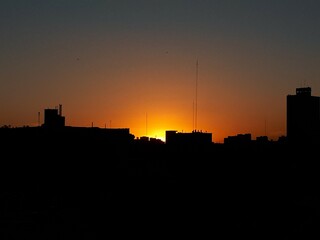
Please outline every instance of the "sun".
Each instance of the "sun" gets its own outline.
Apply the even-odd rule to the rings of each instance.
[[[152,130],[154,131],[150,131],[150,132],[147,136],[147,137],[152,138],[158,139],[164,142],[165,142],[165,130]]]

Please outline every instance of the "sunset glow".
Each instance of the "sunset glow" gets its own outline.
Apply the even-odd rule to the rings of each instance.
[[[113,235],[127,237],[156,235],[165,238],[173,236],[201,239],[210,237],[214,239],[221,235],[231,239],[245,238],[254,239],[266,238],[297,239],[319,239],[319,198],[320,166],[318,160],[320,142],[320,0],[0,0],[0,110],[1,170],[0,210],[3,235],[10,239],[33,239],[41,236],[45,239],[103,239]]]
[[[90,126],[118,128],[130,128],[130,132],[137,137],[146,136],[164,139],[166,130],[190,132],[194,130],[195,104],[197,100],[197,131],[212,132],[213,142],[223,142],[224,137],[241,133],[251,133],[253,138],[263,135],[275,140],[286,133],[285,97],[303,84],[311,86],[315,95],[320,95],[320,70],[316,63],[320,61],[319,48],[320,33],[318,26],[320,22],[318,11],[319,5],[315,0],[288,5],[284,2],[241,3],[237,1],[229,4],[218,1],[186,1],[143,1],[139,4],[132,1],[97,1],[93,3],[70,1],[66,3],[44,3],[29,1],[20,5],[14,1],[7,1],[1,8],[2,38],[0,62],[2,66],[0,74],[0,125],[22,126],[27,125],[33,126],[38,125],[37,114],[47,108],[53,108],[59,104],[63,104],[63,112],[68,126]],[[196,63],[198,59],[198,66],[197,99],[196,94]]]

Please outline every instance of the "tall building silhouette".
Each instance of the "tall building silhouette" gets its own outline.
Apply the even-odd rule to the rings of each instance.
[[[314,96],[311,95],[311,87],[304,87],[302,88],[296,88],[296,95],[287,95],[287,137],[289,142],[294,143],[314,143],[319,142],[320,136],[320,97]]]
[[[66,117],[62,116],[62,106],[60,103],[59,108],[59,112],[58,109],[45,109],[44,112],[44,127],[55,128],[60,127],[64,127],[65,125],[65,118]]]

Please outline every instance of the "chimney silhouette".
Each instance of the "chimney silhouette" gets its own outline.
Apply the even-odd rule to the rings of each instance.
[[[59,104],[59,116],[62,116],[62,104]]]

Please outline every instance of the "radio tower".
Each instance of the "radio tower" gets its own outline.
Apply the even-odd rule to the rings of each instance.
[[[198,60],[197,58],[196,65],[196,79],[195,94],[195,132],[197,129],[197,96],[198,80]]]

